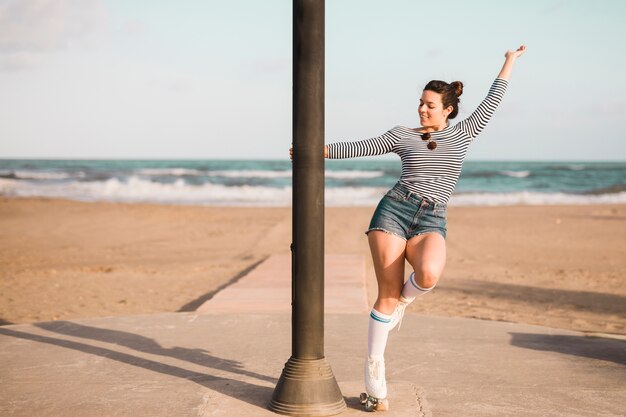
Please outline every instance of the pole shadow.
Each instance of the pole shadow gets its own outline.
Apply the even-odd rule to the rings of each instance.
[[[207,301],[211,299],[218,293],[229,286],[235,283],[255,269],[259,265],[265,261],[268,257],[264,257],[264,258],[254,263],[243,270],[226,282],[218,287],[214,290],[202,295],[199,297],[182,306],[177,312],[191,312],[196,310],[203,304]]]
[[[516,333],[508,333],[512,336],[511,345],[523,348],[544,351],[548,351],[606,361],[626,366],[626,341],[623,340],[570,335],[554,335],[544,334]]]
[[[216,357],[211,355],[206,349],[194,349],[178,347],[164,348],[153,339],[140,335],[128,332],[89,326],[68,321],[40,322],[33,325],[42,329],[64,335],[99,341],[124,346],[139,352],[169,357],[206,367],[217,369],[258,379],[277,384],[277,379],[263,375],[244,369],[240,362]]]
[[[261,408],[266,409],[275,387],[254,384],[238,380],[195,371],[102,347],[79,342],[0,327],[0,334],[8,336],[52,345],[74,350],[163,374],[192,381],[204,387]],[[58,324],[66,328],[63,334],[80,337],[84,337],[125,346],[143,353],[159,354],[200,365],[259,379],[264,381],[276,383],[277,379],[245,370],[239,362],[220,358],[209,355],[206,351],[199,349],[174,348],[170,349],[162,348],[152,339],[126,332],[99,329],[70,323],[78,327],[68,326],[68,322]],[[55,330],[55,322],[37,324],[40,328]],[[93,337],[96,331],[103,331],[103,336]],[[110,338],[117,335],[120,339]]]

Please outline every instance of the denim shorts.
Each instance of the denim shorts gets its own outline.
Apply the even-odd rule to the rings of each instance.
[[[374,213],[366,234],[372,231],[383,231],[400,237],[406,240],[425,233],[436,232],[446,238],[446,205],[426,200],[411,192],[404,186],[398,183],[381,199]]]

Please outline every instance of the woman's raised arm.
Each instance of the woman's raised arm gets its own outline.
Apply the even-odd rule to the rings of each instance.
[[[516,59],[522,55],[523,55],[526,49],[526,45],[521,45],[517,50],[513,51],[507,50],[505,54],[505,61],[501,70],[497,78],[508,80],[510,76],[512,69]]]

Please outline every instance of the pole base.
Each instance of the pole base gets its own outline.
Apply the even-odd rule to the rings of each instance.
[[[329,416],[338,414],[346,409],[346,404],[328,362],[325,358],[308,360],[291,357],[286,363],[280,378],[277,384],[268,408],[276,413],[285,415],[306,417]]]

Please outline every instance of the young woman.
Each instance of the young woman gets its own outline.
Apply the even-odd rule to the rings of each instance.
[[[516,51],[506,51],[503,66],[486,97],[469,117],[453,125],[448,122],[458,115],[459,98],[463,91],[463,84],[458,81],[450,83],[434,80],[425,85],[421,98],[418,112],[421,127],[415,128],[397,126],[380,136],[363,141],[335,143],[324,146],[325,157],[335,159],[379,155],[393,152],[400,156],[402,163],[401,175],[396,185],[382,198],[373,215],[367,233],[378,285],[378,297],[370,313],[368,335],[368,356],[365,362],[365,383],[368,396],[381,400],[387,397],[384,360],[384,353],[389,331],[400,323],[405,309],[415,298],[431,291],[438,282],[446,263],[446,206],[458,180],[468,147],[485,126],[504,95],[514,63],[526,50],[523,44]],[[414,269],[405,283],[404,277],[405,259]]]

